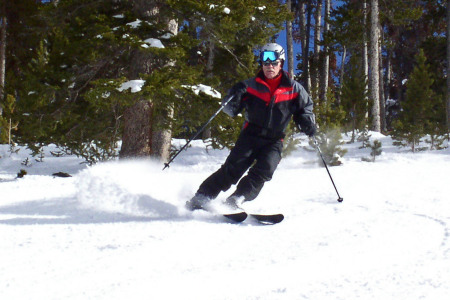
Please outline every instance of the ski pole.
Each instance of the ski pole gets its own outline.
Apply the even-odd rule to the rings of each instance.
[[[177,151],[177,152],[168,162],[164,164],[164,166],[163,170],[164,170],[169,167],[171,162],[191,143],[191,141],[198,137],[199,134],[205,130],[205,129],[211,122],[225,107],[234,97],[234,95],[231,95],[221,106],[219,110],[202,126],[202,128],[197,131],[186,143],[181,149]]]
[[[329,176],[336,192],[338,196],[337,202],[341,202],[343,201],[343,199],[339,194],[335,184],[328,168],[321,151],[319,146],[315,137],[313,137],[314,143],[318,151],[326,169]]]

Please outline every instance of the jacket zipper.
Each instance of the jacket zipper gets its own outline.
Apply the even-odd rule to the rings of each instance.
[[[265,128],[269,129],[272,122],[272,112],[276,96],[276,89],[273,95],[269,104],[268,105],[268,115],[265,124]]]

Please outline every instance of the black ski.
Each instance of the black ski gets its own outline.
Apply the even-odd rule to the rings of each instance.
[[[240,223],[246,220],[248,214],[242,211],[243,212],[239,212],[227,214],[223,214],[223,215],[226,219],[231,220],[231,221],[236,223]]]
[[[243,222],[249,217],[264,225],[271,225],[279,223],[283,221],[284,219],[284,215],[282,214],[249,214],[243,211],[239,212],[227,214],[223,214],[223,216],[227,219],[233,221],[231,222],[239,223]]]
[[[249,216],[257,221],[262,224],[269,225],[271,225],[279,223],[283,221],[284,217],[284,215],[282,214],[249,214]]]
[[[267,225],[271,225],[279,223],[284,219],[284,214],[249,214],[245,212],[241,207],[237,212],[231,213],[219,214],[205,207],[199,207],[192,209],[192,207],[186,207],[192,211],[199,209],[203,210],[216,215],[222,216],[226,219],[234,223],[241,223],[245,221],[249,216],[253,219],[262,224]]]
[[[189,210],[193,211],[198,210],[202,210],[219,217],[223,217],[226,219],[224,220],[230,221],[233,223],[239,223],[243,222],[247,219],[248,215],[247,213],[243,211],[239,211],[230,213],[219,213],[204,207],[202,207],[192,210],[188,208]]]

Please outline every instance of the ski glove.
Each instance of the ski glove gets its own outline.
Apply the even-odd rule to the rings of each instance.
[[[223,111],[227,114],[232,117],[234,117],[240,112],[241,108],[241,101],[242,96],[246,93],[247,89],[247,87],[244,82],[240,82],[236,84],[230,89],[230,90],[227,97],[225,97],[222,101],[222,106],[229,98],[229,97],[233,96],[233,98],[225,107]]]
[[[317,130],[316,131],[316,127],[312,119],[307,116],[303,115],[301,115],[295,120],[299,129],[307,135],[307,136],[312,137],[314,136]]]
[[[312,126],[306,126],[301,128],[301,129],[307,136],[312,137],[315,135],[316,131],[316,126],[313,124],[310,125]]]
[[[238,98],[243,97],[241,96],[247,92],[247,87],[245,83],[244,82],[240,82],[236,84],[230,89],[229,95],[233,95]]]

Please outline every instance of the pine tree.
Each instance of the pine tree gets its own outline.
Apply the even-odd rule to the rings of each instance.
[[[332,166],[338,166],[342,164],[342,161],[339,159],[347,153],[347,149],[343,149],[339,146],[343,144],[341,133],[338,128],[331,128],[325,132],[323,130],[317,134],[316,139],[321,150],[324,159],[327,165]],[[318,163],[323,164],[320,158]],[[312,141],[309,143],[312,144]]]
[[[343,125],[345,118],[345,112],[342,105],[338,104],[333,92],[330,87],[327,92],[327,96],[328,101],[323,101],[315,104],[314,110],[316,117],[316,122],[321,130],[325,131],[331,128],[339,128]]]
[[[446,9],[446,19],[447,23],[446,38],[447,39],[446,46],[446,52],[447,64],[446,71],[448,75],[450,72],[450,0],[447,0]],[[450,139],[450,76],[447,75],[447,79],[446,84],[447,88],[446,93],[446,113],[447,133]]]
[[[326,163],[332,166],[337,166],[342,164],[340,159],[347,151],[338,146],[343,144],[341,131],[340,130],[342,124],[345,118],[345,112],[341,106],[337,104],[337,102],[330,88],[329,89],[326,97],[327,101],[323,101],[316,105],[314,109],[316,116],[316,122],[320,130],[317,135],[317,139],[319,146],[323,153]],[[311,140],[309,145],[313,146],[313,141]]]
[[[5,85],[6,69],[6,44],[7,20],[5,4],[3,1],[0,5],[0,118],[3,112],[2,107],[3,98],[5,94],[4,89]]]
[[[45,35],[41,42],[35,57],[29,66],[23,88],[18,91],[21,101],[17,111],[21,117],[18,134],[22,143],[41,145],[52,142],[86,158],[90,162],[114,156],[117,142],[122,137],[124,113],[138,103],[149,103],[148,113],[136,128],[149,129],[153,132],[170,130],[174,136],[185,134],[186,124],[192,132],[206,121],[219,107],[219,101],[205,94],[195,95],[187,86],[207,84],[224,94],[236,81],[253,76],[258,67],[253,50],[265,43],[280,30],[287,15],[285,7],[277,2],[249,0],[244,3],[229,0],[216,4],[194,1],[149,1],[142,3],[138,1],[88,0],[61,0],[46,6],[41,15],[46,20]],[[241,122],[221,115],[212,124],[213,139],[210,144],[215,147],[229,146],[239,129]],[[117,90],[123,82],[139,79],[145,81],[141,90],[135,93]],[[181,25],[177,35],[168,34],[167,20],[177,19]],[[164,47],[151,47],[152,42],[160,42]]]
[[[414,57],[418,49],[424,47],[421,44],[423,40],[423,30],[419,27],[430,27],[435,21],[426,21],[422,19],[425,11],[424,2],[413,0],[395,1],[397,0],[389,0],[385,1],[380,1],[380,12],[383,14],[382,23],[384,35],[384,44],[385,50],[388,56],[390,67],[390,75],[391,81],[386,83],[387,95],[389,99],[394,99],[399,102],[403,102],[404,92],[404,87],[401,82],[407,75],[411,73],[414,65]],[[436,1],[427,1],[429,3]]]
[[[415,152],[416,147],[432,125],[430,120],[433,116],[435,112],[433,107],[436,97],[434,92],[431,88],[433,81],[422,48],[416,56],[416,65],[413,70],[407,83],[407,88],[405,100],[401,105],[402,109],[398,120],[394,122],[393,138],[396,140],[395,145],[404,146],[410,146],[412,151]]]
[[[16,100],[12,95],[7,95],[2,106],[2,111],[4,112],[0,116],[0,143],[9,143],[10,147],[14,147],[15,143],[12,136],[12,131],[17,129],[18,123],[15,119],[14,112],[15,108]]]
[[[2,114],[2,106],[8,107],[16,104],[7,102],[12,99],[16,100],[17,92],[23,85],[23,76],[27,64],[33,56],[33,49],[35,49],[39,40],[39,33],[35,29],[40,20],[36,17],[38,9],[42,5],[40,1],[28,0],[20,1],[1,1],[0,8],[0,117]],[[7,135],[9,122],[5,121],[4,125],[0,125],[0,131]]]
[[[370,147],[370,140],[371,134],[369,133],[369,129],[367,125],[363,128],[363,129],[358,137],[357,141],[362,143],[363,144],[359,147],[360,149]]]
[[[347,72],[344,76],[344,80],[342,88],[341,102],[347,114],[346,119],[352,131],[352,143],[355,139],[357,130],[362,131],[368,125],[366,117],[367,107],[366,99],[367,97],[367,79],[363,75],[363,70],[358,62],[360,61],[359,56],[353,55],[350,60]]]
[[[19,92],[21,100],[18,110],[21,120],[19,127],[20,140],[36,151],[41,145],[52,143],[71,150],[75,154],[83,156],[90,162],[107,157],[114,152],[117,134],[113,134],[119,125],[117,115],[121,107],[105,100],[105,109],[99,110],[85,94],[96,87],[96,80],[107,77],[110,86],[118,86],[124,79],[119,71],[123,68],[120,61],[129,54],[124,50],[132,45],[136,47],[140,44],[136,37],[125,35],[128,29],[124,18],[114,17],[120,15],[120,10],[124,8],[125,2],[116,2],[113,6],[110,1],[75,1],[67,0],[46,5],[41,16],[47,23],[39,29],[46,32],[40,43],[35,57],[31,62],[25,76],[24,87]]]
[[[346,58],[355,56],[359,57],[363,57],[364,47],[361,46],[364,44],[364,30],[368,27],[363,25],[364,17],[361,1],[345,0],[342,5],[333,10],[330,19],[330,24],[331,28],[328,36],[331,41],[332,47],[340,51],[341,55],[340,73],[339,78],[338,101],[341,102],[341,98],[345,75],[348,71],[346,68],[351,65]]]
[[[373,143],[370,143],[369,141],[369,146],[371,149],[371,153],[370,151],[371,158],[367,158],[365,157],[361,158],[361,160],[369,162],[375,162],[376,157],[382,154],[382,143],[378,140],[374,140]]]

